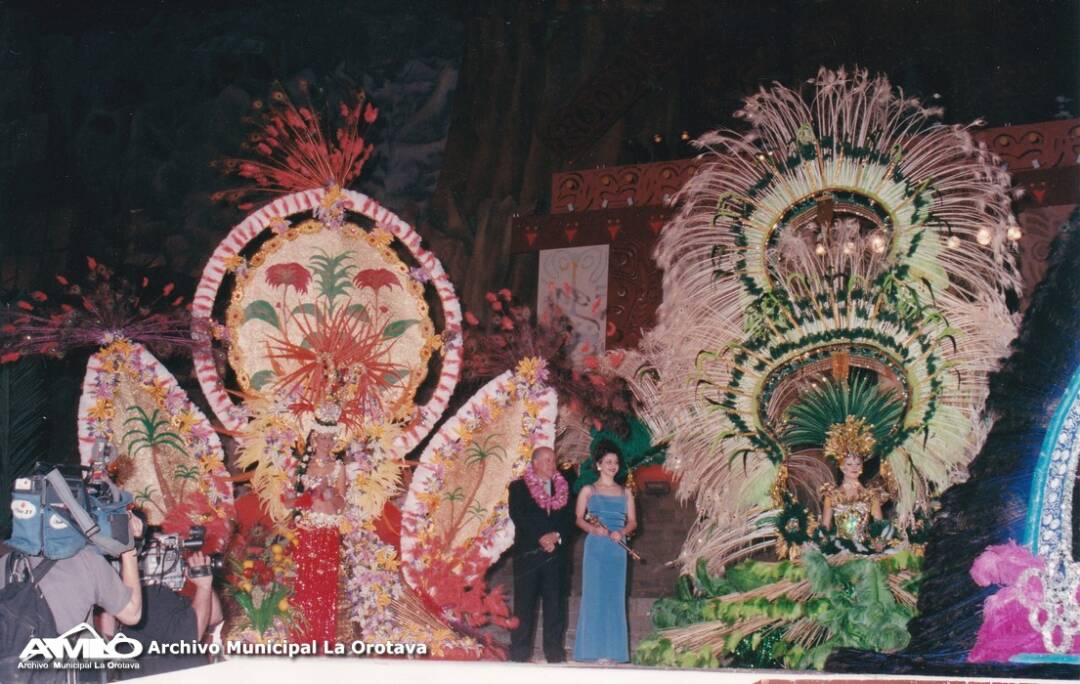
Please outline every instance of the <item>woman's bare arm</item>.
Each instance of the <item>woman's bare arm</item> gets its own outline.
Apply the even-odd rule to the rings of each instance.
[[[826,497],[824,501],[821,519],[821,525],[824,529],[828,529],[831,527],[832,519],[832,505],[831,498]]]
[[[585,516],[587,512],[588,501],[592,494],[593,489],[590,485],[586,485],[579,493],[576,503],[576,525],[585,532],[592,534],[603,534],[603,532],[598,531],[598,527],[585,521]]]
[[[630,488],[625,488],[626,504],[626,510],[627,514],[626,523],[621,531],[624,537],[630,535],[636,530],[637,526],[636,514],[634,497]]]

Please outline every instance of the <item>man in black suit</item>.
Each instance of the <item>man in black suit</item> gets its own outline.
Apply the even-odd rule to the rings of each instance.
[[[570,559],[569,542],[574,520],[568,482],[556,471],[556,454],[550,447],[540,447],[534,451],[524,478],[511,482],[509,489],[510,516],[515,526],[514,579],[514,615],[520,622],[511,634],[510,660],[527,662],[531,655],[538,597],[542,599],[544,653],[548,662],[563,662],[565,658],[564,642],[566,623],[567,570]]]

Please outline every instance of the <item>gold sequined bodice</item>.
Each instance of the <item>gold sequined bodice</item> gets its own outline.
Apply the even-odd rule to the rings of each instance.
[[[869,523],[873,519],[872,510],[875,503],[880,503],[884,497],[882,492],[876,488],[863,487],[853,495],[847,493],[831,484],[827,484],[820,488],[824,503],[831,505],[833,522],[838,537],[862,544],[869,540]]]

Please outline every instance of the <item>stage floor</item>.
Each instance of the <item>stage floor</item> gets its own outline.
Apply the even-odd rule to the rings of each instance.
[[[820,682],[874,683],[945,682],[1051,682],[1055,680],[958,677],[923,677],[896,675],[836,675],[760,670],[686,670],[631,666],[599,666],[574,663],[554,664],[518,664],[491,662],[452,662],[432,660],[400,660],[369,658],[334,658],[320,657],[300,658],[250,657],[233,659],[213,665],[136,680],[150,684],[180,684],[184,683],[231,684],[254,682],[261,684],[298,684],[304,682],[392,682],[396,684],[448,684],[460,682],[470,684],[552,684],[597,683],[599,678],[625,684],[781,684],[789,682],[812,684]]]

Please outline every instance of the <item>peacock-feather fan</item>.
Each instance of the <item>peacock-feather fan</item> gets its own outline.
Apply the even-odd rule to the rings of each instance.
[[[680,559],[690,566],[703,556],[717,570],[741,552],[731,540],[760,538],[756,520],[775,507],[774,486],[792,452],[784,436],[788,409],[823,380],[854,393],[849,377],[863,373],[891,397],[854,408],[897,411],[889,437],[879,451],[898,483],[895,517],[903,525],[940,492],[966,476],[966,466],[985,440],[987,381],[1017,330],[1005,296],[1020,288],[1010,242],[1010,180],[997,159],[971,137],[967,127],[939,123],[940,113],[895,89],[884,76],[822,69],[801,93],[777,84],[748,98],[739,115],[749,123],[748,132],[714,131],[698,139],[704,164],[678,196],[679,212],[663,229],[655,256],[665,275],[657,325],[641,342],[629,380],[656,440],[669,442],[667,466],[680,475],[679,495],[695,500],[703,519]],[[710,535],[726,541],[710,546]]]
[[[846,382],[826,382],[812,388],[788,408],[781,435],[781,439],[788,448],[793,450],[801,445],[821,447],[826,442],[829,430],[836,425],[844,423],[848,416],[857,416],[863,419],[870,428],[874,442],[879,450],[885,450],[904,411],[904,404],[897,399],[892,391],[875,386],[865,375],[859,375]]]

